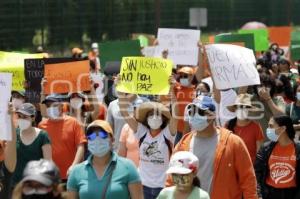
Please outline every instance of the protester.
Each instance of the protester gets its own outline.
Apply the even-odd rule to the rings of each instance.
[[[14,114],[14,109],[12,104],[9,104],[8,108],[9,112],[8,113],[11,117],[12,136],[12,140],[10,141],[6,141],[0,140],[0,198],[3,199],[10,199],[11,180],[13,172],[15,171],[17,160],[16,139],[15,127],[14,124],[12,115]]]
[[[258,151],[264,140],[264,137],[262,129],[259,123],[258,123],[254,121],[249,118],[249,112],[251,111],[255,111],[255,107],[251,104],[251,96],[248,94],[240,94],[237,98],[235,103],[232,105],[227,107],[230,111],[235,112],[236,112],[237,117],[233,119],[229,120],[225,127],[241,138],[244,142],[247,147],[249,153],[253,164],[255,163],[255,158]]]
[[[79,122],[74,118],[63,114],[62,109],[63,104],[62,103],[65,99],[61,95],[55,94],[51,94],[46,97],[41,103],[46,105],[48,118],[40,122],[39,128],[43,129],[47,131],[51,140],[52,150],[52,157],[55,163],[58,167],[60,169],[61,177],[64,183],[67,179],[67,177],[73,167],[74,166],[82,161],[84,156],[84,146],[86,142],[85,136]]]
[[[201,96],[211,96],[211,92],[210,87],[208,84],[208,83],[202,81],[202,82],[199,83],[196,88],[196,97]]]
[[[98,73],[101,69],[99,55],[98,43],[92,43],[91,48],[91,50],[88,55],[89,60],[93,61],[95,64],[95,72]]]
[[[12,91],[12,97],[11,101],[13,105],[14,108],[16,109],[20,107],[23,103],[25,103],[26,100],[25,95],[25,91]]]
[[[120,101],[119,99],[116,99],[109,104],[107,112],[107,116],[106,120],[111,126],[114,132],[114,137],[115,141],[114,145],[114,149],[117,150],[119,146],[119,143],[121,131],[126,122],[125,121],[121,114],[119,105]],[[129,102],[130,103],[134,102],[137,96],[134,94],[125,94],[125,95]],[[119,92],[117,92],[117,96],[123,95]],[[113,85],[114,86],[117,84]]]
[[[241,199],[243,195],[244,199],[257,198],[255,175],[250,156],[244,143],[240,138],[226,129],[215,126],[215,107],[212,98],[205,96],[201,97],[188,106],[189,114],[189,121],[192,131],[184,136],[180,142],[175,147],[174,152],[181,151],[190,151],[198,157],[200,164],[197,175],[201,181],[201,188],[209,193],[212,199]],[[168,186],[172,185],[172,179],[169,177],[166,184]]]
[[[172,179],[175,185],[171,187],[165,188],[161,191],[157,199],[209,199],[209,196],[207,192],[203,191],[200,187],[201,182],[197,176],[197,174],[199,167],[199,161],[197,157],[193,153],[184,151],[181,151],[176,153],[172,156],[170,161],[169,168],[166,173],[172,175]]]
[[[87,127],[88,149],[92,155],[89,156],[88,160],[80,164],[75,166],[70,175],[68,181],[68,198],[95,199],[116,198],[125,199],[129,198],[136,199],[143,199],[142,192],[142,188],[139,176],[134,165],[130,160],[120,157],[113,151],[113,146],[114,138],[112,129],[108,122],[101,120],[96,120]]]
[[[32,124],[35,120],[36,110],[33,104],[28,103],[24,103],[17,109],[16,113],[18,117],[17,121],[18,127],[16,130],[17,138],[17,160],[16,169],[14,173],[12,178],[14,187],[22,178],[22,174],[25,167],[28,162],[32,160],[38,160],[42,158],[52,160],[52,154],[50,141],[47,132],[41,129],[32,126]]]
[[[147,102],[140,105],[136,112],[135,117],[127,112],[130,102],[126,96],[127,94],[119,95],[121,115],[135,133],[139,143],[139,154],[140,158],[139,167],[139,171],[143,186],[143,190],[145,199],[155,199],[163,188],[166,176],[165,173],[168,167],[169,160],[172,153],[172,149],[174,144],[175,135],[177,131],[177,105],[175,95],[173,91],[175,80],[170,79],[171,87],[170,91],[171,93],[171,104],[175,105],[172,111],[172,116],[169,109],[162,104],[157,102]]]
[[[135,134],[126,122],[121,131],[119,146],[118,151],[118,155],[125,157],[133,161],[138,168],[139,162],[139,143],[135,136]],[[129,108],[128,112],[134,115],[134,113],[139,106],[144,103],[150,101],[146,98],[142,97],[137,97],[136,99]]]
[[[23,177],[21,182],[16,186],[13,192],[13,199],[63,199],[62,193],[62,189],[59,185],[60,181],[60,176],[59,171],[55,164],[51,161],[43,159],[39,160],[31,161],[27,164],[23,173]]]
[[[293,127],[292,121],[289,116],[279,115],[281,116],[275,116],[269,120],[269,127],[266,132],[270,142],[265,143],[257,155],[255,165],[255,169],[258,186],[258,195],[264,199],[298,199],[300,196],[300,161],[300,145],[293,142],[295,134]]]

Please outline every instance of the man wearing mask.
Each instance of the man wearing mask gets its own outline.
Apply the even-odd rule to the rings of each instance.
[[[192,131],[184,136],[175,148],[174,153],[178,151],[190,151],[196,155],[201,163],[197,175],[201,180],[201,188],[208,192],[210,195],[211,199],[241,199],[242,197],[245,199],[257,199],[258,197],[256,191],[256,179],[250,156],[244,143],[239,137],[226,129],[217,127],[215,125],[215,106],[211,97],[203,96],[193,101],[195,102],[188,105],[189,121]],[[169,177],[167,181],[167,186],[172,185],[172,181]]]
[[[39,123],[39,128],[46,130],[48,133],[51,141],[52,147],[52,156],[53,160],[59,168],[61,173],[61,177],[64,183],[67,179],[67,177],[73,166],[79,163],[83,160],[84,152],[84,145],[86,142],[85,136],[79,122],[74,118],[63,114],[63,105],[62,103],[65,99],[61,95],[55,94],[50,94],[41,102],[47,106],[46,110],[48,118]]]
[[[194,75],[194,69],[193,71],[192,67],[189,67],[185,66],[178,70],[179,78],[179,82],[174,88],[174,90],[178,104],[178,115],[180,118],[178,122],[177,130],[178,132],[175,139],[175,144],[180,140],[183,134],[188,132],[184,132],[184,122],[183,118],[185,109],[188,104],[191,103],[195,96],[195,87],[192,83]]]

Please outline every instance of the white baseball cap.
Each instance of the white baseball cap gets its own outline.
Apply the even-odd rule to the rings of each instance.
[[[180,151],[178,152],[177,152],[172,156],[169,164],[169,168],[166,173],[169,174],[188,174],[192,172],[197,171],[199,167],[199,161],[197,157],[192,153],[187,151]]]
[[[98,49],[98,43],[92,43],[91,48],[94,49]]]

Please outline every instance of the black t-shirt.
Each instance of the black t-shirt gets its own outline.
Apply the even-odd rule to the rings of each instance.
[[[11,183],[11,179],[12,173],[9,172],[6,167],[3,160],[2,162],[1,160],[0,165],[0,199],[9,199],[10,197]]]

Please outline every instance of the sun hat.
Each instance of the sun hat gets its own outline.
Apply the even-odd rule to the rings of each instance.
[[[24,170],[22,182],[31,181],[35,181],[47,186],[50,186],[54,184],[58,184],[60,181],[60,175],[59,170],[53,162],[53,161],[42,159],[41,160],[28,162]]]
[[[253,97],[249,94],[239,94],[236,99],[234,103],[234,104],[227,106],[227,109],[232,112],[235,112],[238,106],[246,106],[247,109],[251,111],[257,111],[258,109],[257,107],[253,106],[251,102],[251,97]]]
[[[192,153],[188,151],[180,151],[178,152],[177,152],[172,156],[170,160],[169,167],[166,173],[169,174],[188,174],[192,172],[196,172],[198,170],[199,166],[199,159]]]
[[[94,121],[90,124],[88,126],[86,131],[88,132],[91,128],[93,128],[97,127],[101,128],[105,131],[113,136],[113,131],[110,124],[107,121],[103,120],[96,120]]]
[[[17,110],[16,113],[20,113],[27,116],[35,116],[36,114],[36,109],[34,105],[30,103],[26,103],[22,104]]]
[[[145,123],[147,118],[147,114],[151,111],[154,110],[154,112],[159,113],[160,113],[164,116],[169,120],[171,117],[170,111],[167,107],[160,103],[156,102],[146,102],[142,104],[136,109],[135,116],[136,120],[141,123]]]

